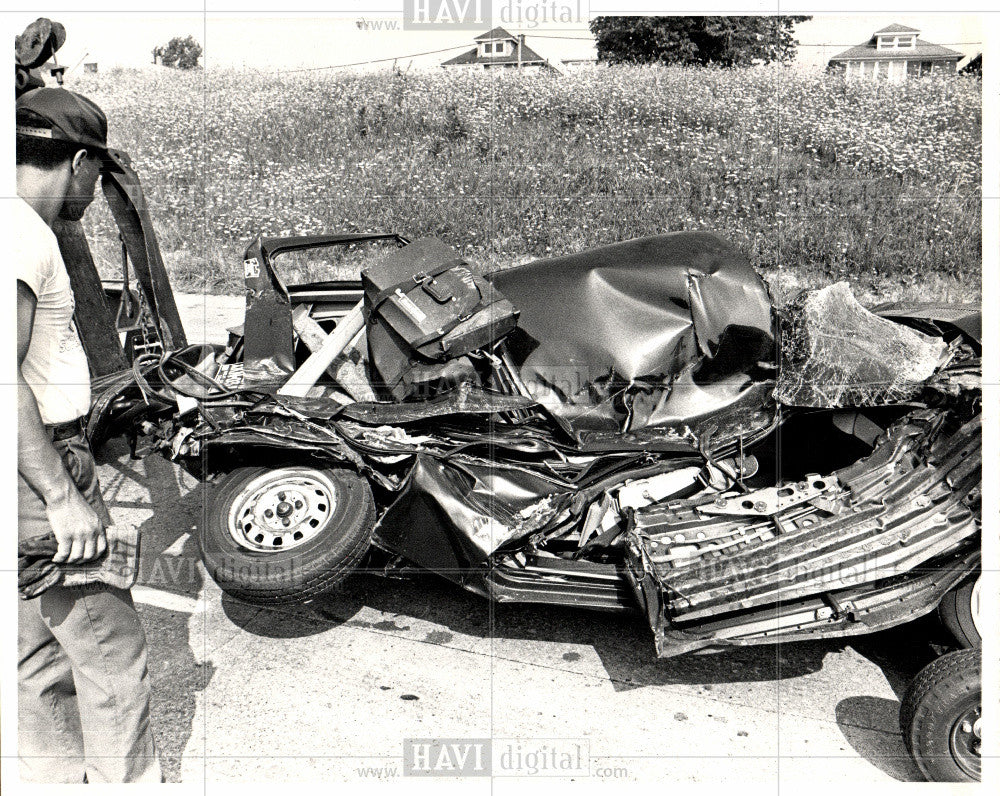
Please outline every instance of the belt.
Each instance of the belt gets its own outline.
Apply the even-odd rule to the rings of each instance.
[[[83,418],[79,418],[64,423],[52,424],[47,424],[46,428],[51,436],[53,441],[61,441],[84,433],[84,425]]]

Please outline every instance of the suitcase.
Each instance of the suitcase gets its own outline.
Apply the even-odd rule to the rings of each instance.
[[[473,374],[471,364],[453,362],[469,353],[499,340],[516,326],[517,310],[488,281],[474,274],[455,251],[437,239],[426,237],[393,252],[383,261],[363,271],[364,305],[372,382],[381,393],[397,400],[416,397],[418,392],[427,398],[438,389],[453,385],[459,373],[464,378]]]

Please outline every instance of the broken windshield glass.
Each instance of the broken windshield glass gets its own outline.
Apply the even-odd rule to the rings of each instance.
[[[931,338],[914,330],[875,315],[860,305],[845,281],[824,288],[802,292],[780,312],[782,358],[776,396],[780,402],[789,405],[820,407],[866,406],[910,400],[918,394],[923,384],[943,361],[948,347],[943,340]]]

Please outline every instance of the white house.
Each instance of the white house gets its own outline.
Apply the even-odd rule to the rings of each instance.
[[[831,58],[827,67],[832,70],[843,70],[847,77],[874,79],[884,79],[895,82],[931,74],[955,74],[957,62],[964,58],[963,54],[920,39],[921,30],[899,24],[892,24],[874,33],[868,41],[851,48]]]
[[[501,27],[497,27],[474,38],[475,47],[442,63],[442,67],[509,68],[545,69],[563,72],[566,68],[596,62],[596,58],[576,58],[571,60],[547,57],[537,51],[538,46],[530,47],[526,44],[524,34],[515,36]]]

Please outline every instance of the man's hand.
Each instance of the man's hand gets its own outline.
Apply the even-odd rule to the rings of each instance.
[[[66,496],[47,503],[46,510],[48,520],[58,542],[58,550],[52,560],[57,563],[75,564],[93,560],[103,555],[108,547],[103,523],[94,510],[75,487],[71,487],[66,490]]]

